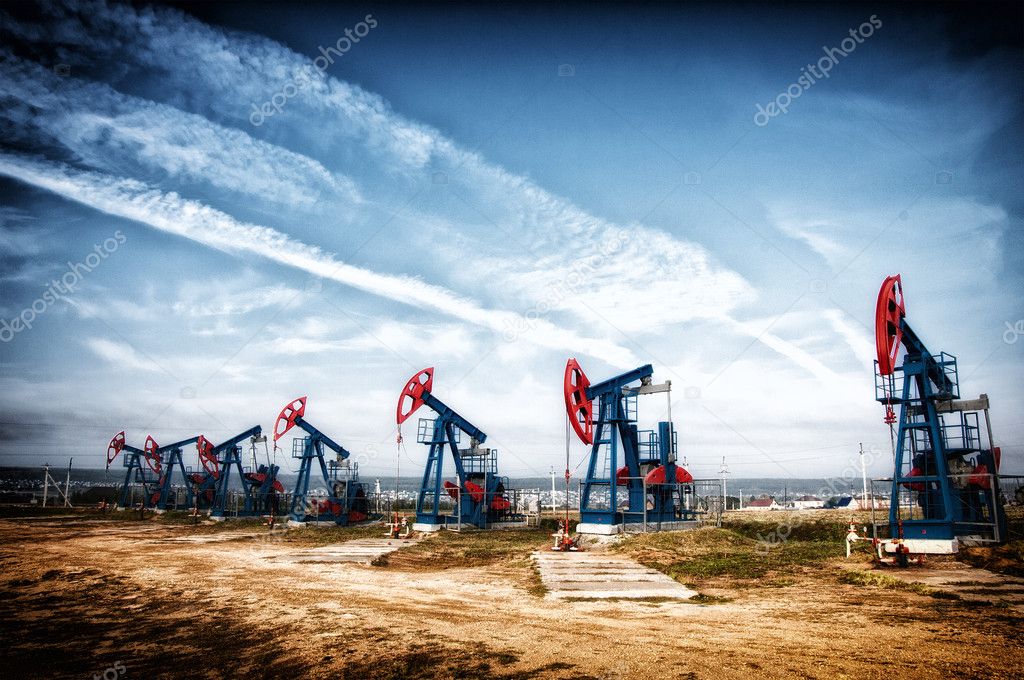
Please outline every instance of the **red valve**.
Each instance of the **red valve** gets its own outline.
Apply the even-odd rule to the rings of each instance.
[[[876,307],[876,350],[880,375],[890,375],[894,372],[896,359],[898,354],[902,338],[902,330],[900,322],[905,315],[905,305],[902,291],[901,276],[897,274],[886,278],[883,283],[879,292]]]
[[[295,425],[297,419],[304,415],[307,398],[305,396],[294,400],[285,406],[281,411],[275,424],[273,441],[276,442]]]
[[[110,465],[122,451],[126,441],[125,432],[121,431],[113,436],[108,445],[107,454],[107,469]]]
[[[431,392],[434,368],[430,367],[420,371],[407,381],[399,397],[396,410],[396,422],[400,425],[412,415],[424,402],[423,394]]]
[[[219,478],[220,473],[217,458],[213,451],[214,447],[203,435],[200,435],[196,443],[199,461],[206,472],[212,476],[215,480]]]
[[[897,419],[895,412],[891,405],[886,405],[886,413],[884,419],[884,423],[891,425],[896,423]]]
[[[155,473],[160,474],[161,470],[161,459],[157,450],[159,447],[156,441],[151,436],[147,436],[144,448],[145,454],[145,460],[149,468]]]
[[[566,410],[572,427],[578,436],[585,444],[592,445],[594,440],[593,429],[593,423],[592,400],[588,398],[586,392],[591,383],[575,358],[570,358],[567,362],[564,375],[563,387]]]

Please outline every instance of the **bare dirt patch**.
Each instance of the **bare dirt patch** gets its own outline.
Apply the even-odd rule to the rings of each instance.
[[[227,677],[436,678],[467,677],[646,678],[658,667],[673,677],[719,678],[760,677],[1012,677],[1019,674],[1021,614],[1013,610],[938,599],[916,591],[840,582],[842,563],[812,545],[758,565],[749,538],[738,531],[706,531],[673,540],[647,537],[623,548],[669,567],[707,559],[714,567],[679,566],[676,578],[693,583],[703,595],[694,602],[554,602],[541,598],[528,554],[547,543],[546,531],[443,534],[392,553],[378,566],[346,563],[294,564],[265,559],[303,547],[381,535],[380,527],[272,532],[258,523],[212,527],[175,524],[171,521],[49,518],[0,521],[0,558],[4,596],[0,601],[3,673],[9,677],[91,677],[121,661],[127,678]]]

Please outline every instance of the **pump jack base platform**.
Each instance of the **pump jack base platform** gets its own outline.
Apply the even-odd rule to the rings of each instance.
[[[907,548],[911,555],[931,554],[938,555],[950,555],[958,553],[960,540],[955,538],[951,539],[904,539],[903,543]],[[889,554],[895,554],[897,544],[890,540],[884,540],[884,551]],[[967,543],[967,539],[963,542]]]
[[[700,523],[695,520],[657,522],[651,521],[646,524],[646,529],[644,523],[609,524],[581,523],[575,528],[576,533],[598,535],[616,535],[622,533],[635,533],[650,532],[684,530],[696,529]]]
[[[350,526],[351,524],[339,524],[333,520],[319,520],[297,521],[288,518],[287,525],[289,527],[296,528],[313,526],[314,527],[346,526]]]
[[[412,524],[412,532],[419,532],[430,533],[439,531],[446,528],[446,524],[422,523],[417,522]]]

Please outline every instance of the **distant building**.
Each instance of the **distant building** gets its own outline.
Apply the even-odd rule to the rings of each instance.
[[[852,511],[871,510],[873,504],[875,510],[888,510],[889,506],[889,502],[888,498],[876,496],[868,499],[858,498],[850,496],[846,496],[837,500],[834,506],[837,509],[847,509]]]
[[[825,500],[812,495],[804,495],[793,500],[791,504],[793,508],[801,510],[804,509],[808,509],[823,508],[825,504]]]
[[[772,496],[765,498],[759,498],[753,499],[747,502],[743,509],[746,511],[767,511],[780,509],[781,507]]]

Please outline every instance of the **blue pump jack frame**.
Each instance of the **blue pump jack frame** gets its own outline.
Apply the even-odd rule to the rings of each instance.
[[[627,401],[631,391],[635,393],[635,383],[645,384],[653,374],[653,367],[647,364],[587,388],[587,397],[598,404],[592,448],[580,500],[581,522],[604,525],[613,525],[643,522],[645,514],[644,471],[642,466],[657,464],[665,467],[666,484],[648,486],[647,493],[653,496],[653,508],[646,511],[647,522],[662,522],[693,519],[694,513],[683,509],[681,497],[677,506],[674,495],[676,471],[673,424],[666,421],[658,422],[658,458],[641,458],[636,420],[630,415]],[[621,460],[628,472],[625,488],[627,506],[625,510],[619,510],[619,492],[616,476]],[[607,489],[607,507],[592,507],[594,493]],[[605,451],[607,456],[607,477],[599,467]]]
[[[189,482],[182,455],[182,448],[198,442],[199,436],[197,436],[159,448],[155,452],[163,464],[163,473],[159,479],[160,493],[156,506],[157,511],[165,511],[171,494],[173,482],[174,469],[177,465],[186,488],[187,500],[186,507],[191,507],[193,503],[193,497],[192,486]]]
[[[495,498],[502,496],[505,490],[502,478],[486,469],[474,476],[467,471],[458,444],[458,431],[464,433],[471,441],[470,449],[474,449],[487,440],[486,433],[425,389],[421,397],[423,404],[433,410],[436,414],[430,439],[420,443],[428,443],[430,447],[417,501],[416,523],[437,526],[445,526],[456,521],[483,529],[487,528],[496,518],[496,513],[491,511],[491,505]],[[440,511],[439,502],[442,493],[448,493],[442,488],[444,454],[446,449],[451,453],[459,486],[457,514],[445,515]],[[472,481],[484,490],[483,498],[477,502],[466,490],[466,483]]]
[[[303,440],[303,449],[300,467],[289,515],[289,523],[329,522],[339,525],[346,525],[355,513],[366,515],[365,508],[358,507],[360,503],[365,504],[365,489],[352,472],[344,479],[339,477],[340,466],[331,466],[330,472],[324,456],[325,447],[336,453],[338,461],[349,459],[349,451],[299,416],[295,420],[295,424],[308,434]],[[318,463],[322,478],[327,491],[328,511],[310,515],[307,511],[310,480],[314,460]],[[337,513],[332,510],[336,507],[341,508]],[[344,487],[344,496],[338,493]]]
[[[245,472],[242,464],[240,443],[247,439],[251,440],[262,436],[262,429],[258,425],[214,447],[212,451],[218,462],[220,475],[216,482],[216,491],[210,515],[213,519],[225,519],[227,515],[227,501],[230,484],[232,467],[236,470],[243,490],[245,501],[237,516],[244,517],[258,516],[267,513],[267,497],[279,470],[279,465],[270,465],[266,470],[266,477],[262,486],[256,487],[245,478]]]
[[[945,539],[978,534],[979,525],[994,525],[998,537],[1006,538],[1006,516],[1000,500],[998,477],[992,450],[980,448],[980,436],[977,445],[966,448],[950,448],[936,402],[960,398],[956,380],[956,358],[948,354],[932,355],[903,316],[900,322],[906,354],[902,365],[894,370],[903,372],[902,389],[900,396],[891,394],[891,385],[876,398],[884,404],[900,403],[899,427],[896,440],[895,465],[891,489],[890,526],[894,539],[898,524],[902,522],[903,537],[907,539]],[[991,474],[991,489],[971,489],[969,484],[954,483],[950,462],[970,455],[975,456],[975,462],[985,465]],[[900,513],[900,486],[923,483],[924,491],[913,491],[923,518],[903,518]],[[908,470],[915,466],[923,473],[911,477]],[[923,431],[924,435],[915,437],[915,431]],[[916,443],[924,441],[924,447],[918,447]]]
[[[129,507],[131,496],[131,489],[133,482],[133,471],[134,473],[134,481],[141,484],[143,488],[142,507],[147,508],[153,507],[153,496],[159,491],[159,481],[148,476],[155,473],[148,471],[144,465],[145,451],[126,444],[123,448],[123,465],[126,469],[125,477],[117,507],[120,511]]]

